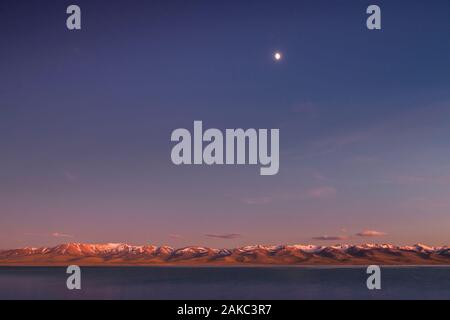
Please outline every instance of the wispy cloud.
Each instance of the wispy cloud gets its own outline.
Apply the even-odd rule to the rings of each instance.
[[[311,238],[314,240],[325,241],[337,241],[346,240],[350,238],[347,236],[331,236],[325,235],[323,236],[319,236]]]
[[[61,238],[72,238],[75,236],[68,234],[63,233],[55,232],[51,234],[52,237]]]
[[[364,230],[362,231],[357,233],[353,236],[343,235],[336,235],[330,236],[326,235],[322,236],[317,236],[312,238],[313,240],[326,241],[335,241],[350,240],[355,238],[356,237],[364,238],[367,237],[379,237],[384,236],[387,234],[384,232],[372,230]],[[342,229],[341,231],[345,233],[347,229]]]
[[[352,157],[351,156],[350,161],[357,163],[364,164],[373,164],[379,161],[379,159],[378,158],[374,156],[364,155],[356,155]]]
[[[321,139],[312,142],[310,146],[309,151],[305,151],[296,158],[300,160],[311,158],[323,156],[331,154],[349,146],[359,143],[368,139],[371,133],[370,130],[366,132],[355,132],[338,136],[334,136]]]
[[[72,183],[73,182],[77,181],[78,179],[78,177],[73,173],[69,171],[66,170],[62,172],[63,176],[66,180],[67,181]]]
[[[179,234],[169,234],[168,236],[173,239],[180,239],[183,237]]]
[[[314,145],[324,150],[333,151],[342,147],[363,141],[367,138],[368,134],[367,132],[354,132],[346,135],[336,136],[320,140],[315,142]]]
[[[329,181],[330,179],[325,176],[325,175],[320,172],[316,171],[315,171],[311,173],[312,177],[315,181],[321,182],[323,183],[325,181]]]
[[[258,205],[270,203],[273,199],[273,197],[271,196],[265,196],[261,197],[250,197],[241,199],[245,204],[252,205]]]
[[[385,236],[386,234],[387,233],[373,230],[365,230],[356,234],[356,236],[361,237],[376,237]]]
[[[292,113],[297,114],[308,117],[309,118],[315,118],[319,116],[319,109],[316,105],[311,102],[303,102],[293,105],[291,108]]]
[[[54,232],[50,233],[26,233],[23,235],[28,236],[46,237],[61,238],[72,238],[76,237],[74,235],[58,232]]]
[[[206,237],[214,238],[225,239],[233,239],[242,237],[242,235],[241,234],[233,233],[230,233],[226,234],[205,234]]]
[[[322,187],[318,187],[312,188],[306,191],[306,192],[302,197],[302,198],[311,199],[318,199],[331,198],[335,197],[337,193],[337,189],[335,187],[329,186],[320,186]]]
[[[275,201],[282,200],[307,200],[330,199],[335,198],[337,194],[337,190],[335,187],[328,185],[321,186],[313,187],[307,189],[291,191],[281,192],[276,193],[272,195],[263,196],[255,197],[249,197],[241,198],[240,201],[248,205],[262,205],[270,203]]]

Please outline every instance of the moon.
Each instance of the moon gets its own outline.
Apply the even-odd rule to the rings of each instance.
[[[282,54],[279,52],[275,52],[273,56],[276,61],[280,61],[282,58]]]

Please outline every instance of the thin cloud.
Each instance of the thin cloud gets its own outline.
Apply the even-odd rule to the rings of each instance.
[[[205,234],[206,237],[214,238],[225,239],[234,239],[242,237],[242,235],[240,234],[234,233],[231,233],[227,234]]]
[[[63,175],[65,179],[69,182],[74,182],[78,180],[78,177],[74,174],[72,172],[65,170],[67,171],[63,171]]]
[[[386,234],[386,233],[378,231],[372,230],[364,230],[364,231],[357,233],[356,236],[361,237],[376,237],[385,236]]]
[[[305,102],[298,104],[294,105],[291,109],[292,113],[299,114],[303,116],[305,116],[311,119],[311,118],[315,118],[319,116],[319,109],[317,106],[310,102]]]
[[[311,238],[314,240],[325,241],[337,241],[346,240],[350,238],[346,236],[331,236],[325,235],[323,236],[319,236]]]
[[[321,173],[316,171],[317,172],[313,172],[312,175],[313,179],[317,181],[323,182],[324,181],[329,181],[329,180],[326,176]]]
[[[58,232],[55,232],[51,233],[24,233],[25,236],[42,237],[46,237],[63,238],[72,238],[76,237],[74,235]]]
[[[332,198],[336,196],[337,192],[336,188],[335,188],[331,186],[324,186],[320,187],[314,188],[307,190],[307,191],[304,197],[304,198],[309,199],[317,199]]]
[[[379,159],[373,156],[363,155],[358,155],[351,157],[351,161],[362,164],[372,164],[379,161]]]
[[[271,203],[276,201],[283,200],[314,200],[331,199],[335,198],[337,194],[337,190],[334,186],[324,185],[303,190],[285,192],[269,196],[251,197],[241,198],[240,201],[248,205],[263,205]]]
[[[52,237],[61,238],[72,238],[75,236],[68,234],[61,233],[57,232],[55,232],[51,234]]]
[[[169,237],[175,239],[180,239],[183,237],[181,235],[177,234],[169,234]]]
[[[270,203],[273,199],[273,197],[267,196],[263,197],[247,198],[242,199],[242,202],[249,205],[258,205]]]
[[[363,237],[361,238],[368,237],[379,237],[384,236],[387,234],[384,232],[372,230],[365,230],[358,233],[357,233],[353,236],[341,235],[333,236],[329,236],[327,235],[314,237],[312,238],[313,240],[326,241],[338,241],[354,239],[356,237]],[[340,230],[345,233],[347,229],[343,228],[345,229]]]

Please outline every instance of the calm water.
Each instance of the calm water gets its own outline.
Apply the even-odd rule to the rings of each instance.
[[[450,267],[422,267],[382,268],[382,291],[367,291],[365,268],[355,268],[254,267],[208,268],[156,267],[116,267],[112,268],[86,267],[82,269],[82,291],[70,291],[66,289],[66,276],[64,268],[11,267],[0,267],[0,299],[338,299],[450,299]]]

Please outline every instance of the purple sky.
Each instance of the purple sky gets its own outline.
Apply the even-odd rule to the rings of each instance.
[[[76,1],[82,10],[82,31],[70,32],[65,28],[65,2],[54,1],[23,3],[7,0],[0,2],[0,33],[3,44],[0,56],[0,248],[49,245],[65,242],[126,242],[135,244],[202,245],[226,247],[248,244],[313,243],[324,244],[374,242],[450,244],[450,41],[450,5],[448,1],[381,1],[383,30],[370,32],[365,26],[367,1],[145,1]],[[202,120],[205,128],[280,128],[280,172],[274,176],[259,176],[259,166],[175,166],[170,161],[171,131],[183,127],[192,130],[193,120]],[[283,60],[275,62],[272,56],[275,51],[283,52]]]

